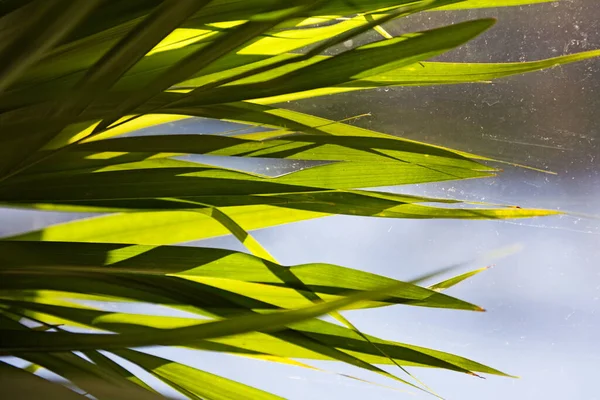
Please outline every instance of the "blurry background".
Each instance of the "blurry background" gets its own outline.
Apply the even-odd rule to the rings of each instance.
[[[491,84],[394,88],[352,93],[287,104],[291,108],[336,120],[371,113],[350,123],[376,130],[557,172],[557,176],[505,166],[505,173],[493,179],[388,188],[393,191],[559,209],[583,215],[516,221],[436,221],[372,219],[356,217],[337,217],[300,223],[257,232],[256,236],[281,263],[329,262],[406,280],[453,264],[472,261],[464,269],[486,265],[477,259],[495,250],[519,245],[522,251],[497,261],[492,269],[452,289],[449,293],[485,307],[487,314],[408,307],[397,307],[347,313],[348,317],[364,332],[392,340],[430,347],[463,355],[521,377],[517,380],[494,377],[483,380],[450,372],[413,369],[414,373],[447,399],[563,399],[600,400],[595,380],[600,372],[600,141],[600,59],[501,80]],[[498,24],[482,37],[441,58],[445,61],[491,62],[532,60],[600,47],[600,8],[595,0],[564,0],[559,3],[498,10],[489,9],[472,12],[428,13],[385,26],[393,35],[485,16],[498,17]],[[426,398],[361,383],[340,376],[222,355],[194,352],[156,350],[158,354],[260,387],[292,399],[361,399],[370,396],[380,399]],[[66,219],[62,214],[0,210],[0,234],[18,233]],[[337,364],[321,362],[313,365],[405,389],[396,383]],[[201,120],[168,126],[171,132],[223,131],[228,129]],[[200,242],[205,245],[241,249],[233,237]],[[379,38],[373,32],[363,38],[365,42]]]

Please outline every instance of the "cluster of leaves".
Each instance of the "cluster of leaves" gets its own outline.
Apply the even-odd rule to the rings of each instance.
[[[539,3],[545,0],[163,0],[10,0],[0,3],[0,175],[0,204],[7,207],[109,214],[53,226],[0,240],[0,352],[30,362],[23,370],[1,360],[2,375],[11,373],[13,388],[23,394],[34,388],[66,398],[82,398],[82,391],[98,398],[154,398],[160,395],[124,367],[119,359],[129,360],[190,399],[267,399],[280,397],[134,348],[157,345],[181,346],[309,367],[296,359],[340,361],[430,391],[409,374],[405,380],[375,365],[379,364],[441,368],[469,374],[505,374],[457,355],[372,337],[361,332],[337,311],[397,304],[478,311],[482,308],[439,292],[480,271],[473,271],[428,288],[330,264],[282,266],[250,235],[250,230],[337,214],[395,218],[452,218],[475,219],[523,218],[555,214],[548,210],[525,209],[395,194],[362,188],[488,177],[499,172],[484,157],[412,141],[276,107],[279,102],[385,86],[448,84],[484,81],[599,56],[600,50],[532,62],[496,64],[448,63],[424,61],[471,40],[493,25],[492,19],[475,20],[393,38],[380,25],[419,12]],[[202,117],[270,128],[258,133],[126,136],[132,131],[192,117]],[[185,155],[299,160],[319,163],[278,177],[180,159]],[[209,248],[173,246],[180,243],[233,233],[252,254]],[[101,306],[113,302],[167,306],[194,315],[186,318],[166,314],[142,315]],[[384,39],[331,57],[323,51],[374,28]],[[31,374],[40,367],[60,375],[82,390],[74,391]],[[336,318],[341,325],[314,318],[326,313]]]

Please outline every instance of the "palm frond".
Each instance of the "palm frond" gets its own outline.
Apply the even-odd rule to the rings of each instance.
[[[188,399],[275,399],[279,396],[140,350],[153,345],[177,346],[313,368],[295,359],[339,361],[438,396],[404,368],[429,367],[469,374],[509,375],[469,359],[431,349],[377,338],[359,330],[340,311],[402,305],[483,312],[483,308],[441,292],[483,271],[472,270],[428,287],[326,263],[285,266],[278,263],[252,235],[253,230],[333,215],[423,219],[436,218],[485,219],[525,218],[553,215],[559,211],[395,194],[372,189],[385,186],[484,178],[501,173],[494,165],[505,161],[414,141],[282,108],[276,103],[386,86],[409,86],[481,82],[598,57],[599,50],[522,63],[454,63],[426,61],[483,34],[495,21],[483,18],[392,38],[380,25],[421,12],[523,5],[547,0],[300,0],[194,1],[190,0],[66,1],[5,1],[0,4],[0,54],[5,61],[0,70],[0,205],[11,208],[106,213],[0,239],[0,354],[27,361],[22,370],[1,359],[2,387],[8,393],[80,398],[90,395],[100,399],[163,397],[149,383],[126,368],[131,362]],[[234,122],[263,129],[254,133],[171,135],[164,124],[195,117]],[[276,176],[223,166],[221,162],[233,159],[292,160],[303,167]],[[232,234],[253,254],[179,244]],[[383,40],[329,55],[335,46],[375,28]],[[41,368],[68,380],[70,387],[32,375]],[[336,318],[340,325],[317,318],[327,313]],[[378,365],[397,366],[402,374],[393,374]],[[144,135],[143,128],[159,129],[159,134]],[[139,306],[153,312],[139,314]]]

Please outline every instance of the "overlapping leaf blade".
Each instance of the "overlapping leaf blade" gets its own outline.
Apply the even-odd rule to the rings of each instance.
[[[209,293],[225,295],[233,293],[253,299],[259,309],[261,304],[269,308],[295,308],[312,303],[298,291],[310,290],[329,297],[337,297],[349,291],[368,291],[394,284],[398,288],[385,302],[463,309],[480,310],[477,306],[410,284],[405,284],[386,278],[364,272],[326,264],[312,264],[292,267],[288,269],[298,280],[289,282],[279,271],[279,266],[272,262],[242,253],[208,248],[137,246],[102,244],[35,242],[0,242],[2,266],[0,270],[3,275],[12,278],[0,285],[4,290],[25,289],[38,290],[59,288],[64,278],[86,280],[98,279],[97,293],[102,293],[101,282],[118,282],[117,278],[129,279],[133,282],[154,282],[158,287],[154,290],[148,285],[144,293],[162,296],[177,295],[171,288],[186,285],[175,277],[200,283],[200,285],[187,285],[190,290],[194,287],[198,294]],[[30,279],[35,276],[57,277],[44,282]],[[214,307],[226,306],[227,302],[214,301]],[[131,297],[141,301],[151,301],[144,298],[137,298],[133,291]],[[74,290],[84,294],[87,288]]]
[[[372,363],[389,364],[389,360],[383,356],[368,342],[349,329],[323,321],[315,320],[292,325],[287,330],[267,334],[255,333],[206,341],[198,340],[189,345],[193,348],[206,350],[226,352],[247,356],[276,355],[282,357],[289,357],[315,359],[337,359],[313,346],[315,341],[327,344],[351,353],[363,361]],[[144,315],[128,314],[94,310],[75,304],[70,307],[52,304],[65,304],[64,300],[57,303],[57,298],[39,293],[38,302],[11,300],[3,299],[4,304],[20,310],[23,314],[54,323],[73,324],[118,332],[141,334],[156,329],[166,329],[190,326],[202,321],[197,319]],[[369,336],[370,341],[385,347],[386,354],[391,355],[399,364],[440,367],[461,371],[472,371],[503,375],[498,371],[460,357],[437,351],[384,340]],[[307,335],[312,338],[312,342],[300,339]]]
[[[596,57],[600,54],[598,50],[590,51],[536,61],[513,63],[461,63],[423,62],[366,78],[331,87],[253,100],[262,104],[272,104],[298,100],[302,99],[381,87],[406,86],[419,86],[449,84],[458,84],[472,82],[486,82],[508,76],[530,72]],[[186,82],[182,88],[194,84],[194,80]]]
[[[170,345],[185,344],[198,340],[243,334],[248,332],[277,330],[294,323],[313,318],[329,313],[362,301],[375,300],[387,297],[404,284],[399,283],[376,290],[356,293],[331,301],[287,311],[281,311],[272,313],[237,316],[222,320],[209,322],[185,327],[149,332],[145,335],[131,334],[108,335],[100,334],[76,334],[68,332],[13,331],[9,330],[4,332],[3,341],[0,345],[1,350],[8,353],[37,351],[42,352],[49,352],[100,349],[117,349],[158,345]]]
[[[22,370],[0,360],[0,369],[2,372],[0,380],[5,395],[12,396],[20,396],[33,398],[38,397],[40,393],[44,393],[47,397],[58,398],[68,400],[83,400],[88,397],[77,393],[63,386],[56,384],[36,375]]]
[[[234,398],[252,400],[270,400],[283,399],[280,397],[254,388],[216,375],[159,357],[133,350],[117,350],[116,354],[140,366],[173,388],[185,394],[191,395],[198,399],[207,398],[218,400],[226,400]]]
[[[432,57],[459,45],[480,34],[493,25],[494,21],[485,19],[467,22],[420,33],[412,37],[402,37],[360,47],[341,54],[336,57],[327,59],[286,74],[280,77],[255,84],[239,85],[232,87],[225,87],[208,92],[202,97],[193,96],[189,99],[182,101],[181,106],[216,104],[274,96],[292,92],[304,91],[324,86],[336,85],[382,73]]]

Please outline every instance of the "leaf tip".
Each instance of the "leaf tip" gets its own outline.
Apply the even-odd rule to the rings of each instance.
[[[467,374],[468,374],[475,377],[482,379],[486,379],[486,378],[472,371],[468,371]]]
[[[483,25],[484,23],[485,27],[484,29],[486,30],[494,26],[497,22],[498,21],[497,18],[489,17],[488,18],[484,18],[480,20]]]

